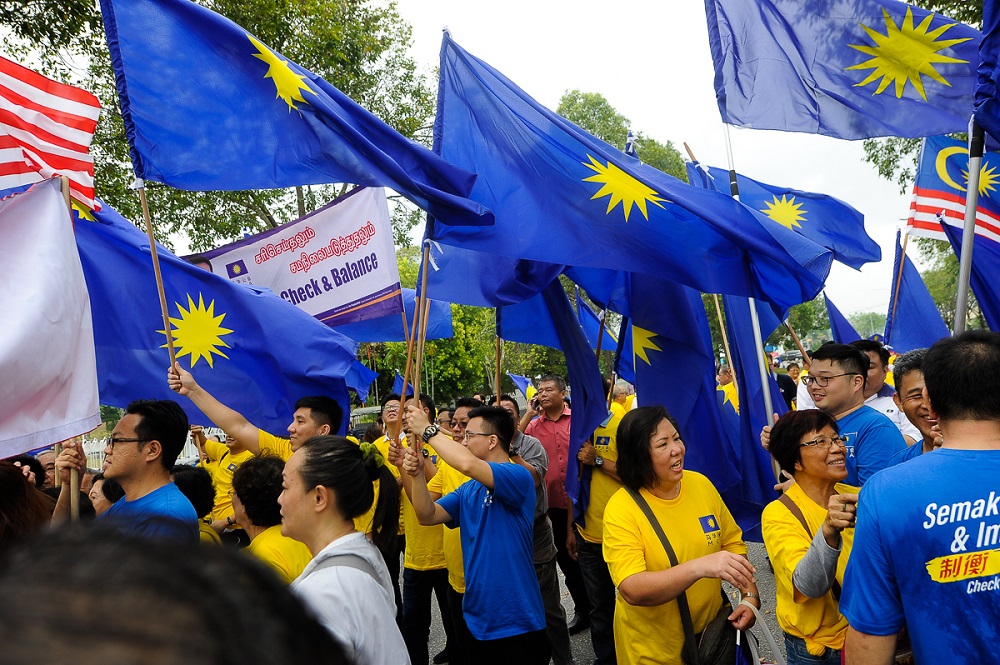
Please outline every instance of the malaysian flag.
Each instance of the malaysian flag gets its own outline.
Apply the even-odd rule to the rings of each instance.
[[[84,90],[49,79],[12,61],[0,57],[0,194],[15,191],[40,180],[63,174],[69,178],[72,198],[88,208],[95,209],[93,177],[95,168],[89,150],[100,111],[100,103],[94,95]]]
[[[968,179],[968,146],[963,142],[942,136],[927,138],[921,152],[907,225],[910,235],[948,241],[941,224],[945,223],[960,228],[964,226],[966,191]],[[984,156],[980,172],[976,233],[994,241],[1000,242],[1000,154],[987,152]]]

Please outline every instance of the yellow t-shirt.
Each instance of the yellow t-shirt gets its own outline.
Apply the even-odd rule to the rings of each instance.
[[[636,392],[627,396],[626,401],[624,407],[626,412],[633,409],[636,397]]]
[[[624,404],[618,402],[612,401],[610,406],[610,410],[612,414],[613,418],[617,418],[619,419],[625,415],[626,411]]]
[[[230,452],[226,445],[212,440],[207,440],[205,445],[206,451],[210,457],[218,461],[214,464],[213,483],[216,491],[214,505],[211,514],[212,521],[224,520],[228,517],[235,516],[230,495],[233,474],[240,465],[254,456],[252,452],[247,450],[234,455]]]
[[[724,394],[726,401],[731,402],[736,413],[739,414],[739,405],[738,388],[735,381],[731,381],[730,383],[720,387]]]
[[[684,471],[679,498],[671,500],[660,499],[644,490],[640,490],[666,534],[681,563],[724,550],[743,555],[748,550],[742,539],[742,533],[715,488],[705,476],[691,471]],[[604,517],[603,553],[616,587],[632,575],[647,571],[660,571],[669,568],[669,561],[662,545],[642,511],[625,489],[620,489],[608,502]],[[618,594],[614,618],[614,636],[618,661],[621,665],[642,664],[680,663],[684,636],[677,602],[671,602],[653,607],[639,607],[628,604]],[[702,632],[721,609],[721,580],[702,578],[686,590],[695,632]]]
[[[293,453],[289,439],[275,436],[269,433],[259,429],[258,432],[258,444],[262,455],[270,454],[275,455],[287,462]]]
[[[200,543],[204,544],[221,545],[221,539],[219,535],[210,525],[199,519],[199,539]]]
[[[603,538],[603,517],[606,506],[611,497],[622,487],[622,484],[596,466],[592,470],[590,485],[590,497],[585,517],[585,528],[576,525],[579,533],[584,540],[593,543],[601,543]],[[607,426],[595,430],[594,437],[596,453],[609,462],[617,462],[617,449],[616,436],[619,423],[626,412],[622,409],[613,415]]]
[[[252,540],[245,550],[273,568],[285,582],[289,584],[299,576],[312,558],[310,551],[304,544],[291,538],[281,535],[281,524],[269,527]]]
[[[424,526],[420,524],[408,496],[405,492],[401,492],[402,510],[406,540],[403,564],[405,568],[418,571],[446,569],[446,562],[444,552],[443,538],[445,527],[441,524],[430,526]],[[428,459],[437,464],[439,460],[433,447],[428,444],[424,444],[423,449],[427,451]]]
[[[448,571],[449,584],[457,593],[465,593],[465,583],[460,533],[460,528],[452,528],[444,527],[443,532],[443,545],[445,561]],[[437,472],[427,483],[429,492],[444,496],[454,491],[460,486],[470,479],[439,457],[437,465]]]
[[[386,436],[382,436],[374,442],[374,443],[385,460],[386,465],[396,479],[400,478],[400,473],[398,467],[391,463],[388,458],[390,439]],[[405,492],[400,488],[400,500],[399,523],[397,535],[402,535],[405,533],[404,522],[403,503],[405,496]],[[373,508],[369,510],[373,516],[374,510],[374,503]]]
[[[775,500],[766,506],[762,514],[762,535],[774,569],[776,585],[776,615],[780,628],[788,634],[804,639],[809,653],[820,656],[826,648],[843,650],[848,624],[847,620],[840,612],[838,603],[830,592],[819,598],[809,598],[795,591],[792,581],[793,572],[807,552],[812,541],[803,528],[800,521],[779,501]],[[827,513],[826,508],[819,506],[805,494],[799,485],[793,484],[786,492],[801,510],[813,535],[819,531]],[[836,579],[842,585],[847,563],[853,544],[854,528],[841,531],[842,548],[837,567]],[[836,484],[837,493],[858,493],[858,488],[844,484]]]

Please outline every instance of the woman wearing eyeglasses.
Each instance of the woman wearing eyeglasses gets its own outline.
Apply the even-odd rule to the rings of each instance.
[[[762,516],[763,538],[774,569],[777,592],[777,620],[784,633],[789,665],[820,663],[840,664],[848,623],[839,608],[840,587],[853,543],[858,488],[841,483],[847,476],[846,449],[835,420],[822,410],[811,409],[786,413],[771,429],[769,450],[781,468],[795,480],[782,497],[766,506]]]

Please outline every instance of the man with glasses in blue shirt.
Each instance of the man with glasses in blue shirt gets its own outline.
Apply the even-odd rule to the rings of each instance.
[[[198,517],[191,503],[170,480],[170,472],[187,439],[189,429],[187,416],[176,402],[169,400],[139,400],[128,404],[125,415],[115,427],[105,450],[104,477],[119,482],[126,495],[97,518],[116,527],[125,535],[158,539],[175,539],[197,542],[199,537]],[[81,444],[67,443],[56,461],[56,468],[63,482],[53,519],[57,521],[68,518],[70,501],[69,480],[72,468],[82,471],[87,463]]]
[[[901,433],[888,417],[865,404],[864,391],[870,360],[862,351],[852,346],[830,342],[823,345],[813,353],[809,375],[802,377],[817,408],[827,413],[835,419],[841,434],[845,438],[847,477],[843,482],[862,487],[875,472],[893,465],[892,458],[907,446]],[[761,434],[762,443],[767,447],[771,427],[765,427]]]

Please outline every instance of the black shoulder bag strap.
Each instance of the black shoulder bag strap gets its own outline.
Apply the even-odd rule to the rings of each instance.
[[[693,627],[693,623],[685,592],[681,592],[676,598],[685,636],[684,646],[682,651],[684,662],[688,665],[700,665],[701,661]],[[625,487],[628,493],[638,505],[648,520],[666,552],[672,568],[676,568],[679,564],[676,555],[666,535],[647,502],[638,491]]]
[[[811,542],[814,536],[811,531],[801,510],[797,504],[786,493],[780,495],[778,499],[797,519],[804,528]],[[834,579],[831,591],[835,600],[839,603],[842,589],[840,584]]]

